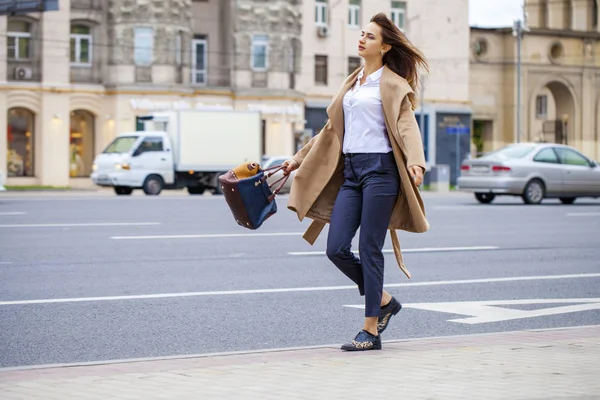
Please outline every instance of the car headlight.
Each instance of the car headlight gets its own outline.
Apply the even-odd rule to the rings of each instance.
[[[94,163],[92,166],[92,171],[96,171],[97,169],[97,165]]]
[[[114,166],[115,170],[121,170],[122,168],[121,164],[115,164]]]

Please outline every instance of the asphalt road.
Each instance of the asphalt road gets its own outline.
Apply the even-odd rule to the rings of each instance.
[[[252,232],[236,226],[222,197],[165,194],[158,197],[134,196],[127,198],[112,196],[72,195],[9,196],[0,194],[0,367],[82,362],[344,343],[362,328],[362,299],[347,279],[324,257],[326,230],[313,247],[300,238],[309,221],[299,222],[293,213],[285,209],[286,197],[277,199],[281,210],[259,230]],[[399,270],[392,252],[386,252],[386,286],[405,306],[383,335],[384,340],[515,330],[600,324],[600,201],[582,199],[568,207],[550,199],[540,206],[525,206],[517,199],[499,199],[491,205],[480,205],[468,194],[424,194],[431,230],[424,234],[399,233],[405,260],[414,277],[409,282]]]

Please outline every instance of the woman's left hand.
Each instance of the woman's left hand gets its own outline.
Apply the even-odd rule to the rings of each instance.
[[[423,169],[419,166],[415,165],[409,167],[408,170],[411,177],[417,186],[421,185],[423,181]]]

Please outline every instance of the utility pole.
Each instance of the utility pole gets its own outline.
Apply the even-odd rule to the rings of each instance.
[[[517,118],[516,116],[517,143],[519,143],[521,139],[521,66],[522,62],[521,57],[521,45],[523,33],[523,24],[522,20],[518,20],[514,22],[513,31],[513,36],[516,36],[517,40],[517,111],[516,109]]]

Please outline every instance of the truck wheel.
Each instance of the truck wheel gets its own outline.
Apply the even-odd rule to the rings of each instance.
[[[475,196],[476,198],[480,203],[487,204],[491,203],[494,200],[495,196],[494,194],[490,193],[475,193]]]
[[[540,204],[545,196],[545,189],[544,185],[542,181],[538,179],[531,179],[526,186],[522,195],[523,200],[527,204]]]
[[[189,194],[192,195],[201,195],[204,193],[205,189],[206,188],[202,185],[200,186],[188,186],[187,189]]]
[[[145,179],[143,186],[143,190],[146,195],[159,195],[164,187],[164,181],[160,176],[156,175],[150,175]]]
[[[114,190],[117,195],[131,195],[133,191],[133,188],[129,187],[120,186],[116,186],[115,185]]]

